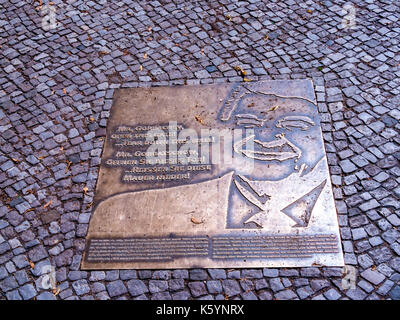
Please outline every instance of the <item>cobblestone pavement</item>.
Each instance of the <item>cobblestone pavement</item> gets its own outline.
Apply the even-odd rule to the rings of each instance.
[[[400,166],[400,90],[400,22],[400,2],[396,0],[357,0],[346,2],[355,6],[356,21],[350,19],[352,8],[343,9],[346,1],[235,1],[231,0],[215,1],[130,1],[57,1],[48,9],[44,0],[41,10],[39,1],[2,0],[0,6],[0,299],[330,299],[400,299]],[[234,66],[242,67],[250,80],[312,78],[315,84],[336,202],[346,264],[357,268],[356,289],[342,289],[342,268],[319,267],[282,269],[262,269],[122,270],[85,272],[79,270],[103,145],[106,125],[114,90],[121,87],[229,82],[244,80]],[[57,290],[48,289],[45,266],[51,264],[56,268]],[[41,15],[52,13],[51,8],[56,8],[57,27],[43,23]],[[342,21],[355,21],[354,29],[344,27]]]

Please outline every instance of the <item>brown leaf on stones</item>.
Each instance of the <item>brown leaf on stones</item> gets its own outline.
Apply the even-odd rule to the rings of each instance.
[[[377,265],[373,265],[371,268],[372,271],[375,271],[377,267],[375,266]]]
[[[44,207],[45,208],[46,208],[52,204],[52,200],[51,200],[45,204]]]
[[[192,223],[196,224],[200,224],[204,223],[204,221],[200,221],[193,217],[192,216],[191,221]]]
[[[52,291],[55,296],[57,296],[59,294],[60,290],[60,289],[61,288],[57,287],[52,290]]]
[[[66,160],[67,164],[67,166],[65,170],[65,174],[69,171],[70,165],[71,167],[72,162],[68,160]]]
[[[29,260],[29,263],[32,269],[34,269],[35,265],[33,261]]]
[[[93,202],[91,202],[86,206],[86,210],[92,207],[93,206]]]
[[[21,160],[14,158],[12,158],[13,161],[18,164]]]
[[[314,267],[323,267],[323,265],[319,263],[313,262],[312,265]]]
[[[234,68],[235,70],[240,72],[241,76],[242,76],[244,77],[247,73],[243,68],[239,66],[235,66]]]
[[[84,194],[86,194],[88,190],[89,189],[85,186],[83,189]]]
[[[38,0],[39,4],[39,6],[35,8],[37,12],[38,11],[42,9],[42,0]]]

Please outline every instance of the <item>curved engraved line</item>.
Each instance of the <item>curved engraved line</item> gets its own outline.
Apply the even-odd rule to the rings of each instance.
[[[281,95],[274,93],[268,93],[256,91],[251,90],[253,89],[245,88],[249,91],[256,94],[268,95],[272,95],[280,98],[297,99],[299,99],[307,101],[311,103],[316,106],[317,106],[316,102],[307,98],[298,96],[287,96]]]
[[[282,209],[280,211],[297,223],[298,224],[293,227],[307,227],[313,211],[316,203],[320,197],[321,194],[326,184],[327,180],[326,178],[324,181],[310,191],[305,194]],[[302,219],[295,216],[289,211],[289,213],[287,209],[292,206],[297,202],[312,195],[315,196],[315,200],[304,209],[305,213],[304,222]],[[314,194],[314,193],[318,193],[319,194]]]
[[[286,116],[279,120],[278,121],[278,122],[289,121],[303,121],[308,123],[312,125],[315,125],[314,121],[310,118],[307,116],[295,115],[291,115],[293,116]]]
[[[301,128],[302,130],[306,130],[310,127],[307,124],[314,126],[315,124],[313,120],[306,116],[287,116],[283,118],[278,120],[275,126],[278,128],[284,128],[290,130],[289,126],[290,127]]]
[[[131,193],[147,192],[152,191],[159,192],[157,191],[170,190],[177,188],[188,186],[201,184],[206,183],[208,183],[212,181],[217,181],[222,180],[230,175],[232,179],[232,177],[235,171],[231,170],[216,178],[210,179],[206,179],[192,183],[177,185],[169,187],[163,188],[164,187],[135,190],[130,190],[117,193],[111,195],[106,197],[105,198],[100,200],[93,206],[93,212],[92,210],[93,214],[99,206],[101,204],[106,201],[111,199],[112,198]]]
[[[248,93],[242,91],[248,90],[246,87],[241,84],[239,84],[235,86],[234,87],[229,94],[222,107],[222,110],[219,117],[221,121],[227,121],[231,118],[232,114],[241,98]]]
[[[239,191],[242,195],[245,198],[254,205],[258,207],[259,209],[264,210],[265,210],[265,204],[264,204],[260,201],[248,190],[236,179],[234,179],[234,182]],[[237,176],[241,179],[248,185],[249,189],[259,196],[260,196],[258,192],[256,192],[256,190],[252,188],[247,179],[240,175]]]
[[[268,161],[278,160],[279,161],[284,161],[290,159],[297,158],[298,154],[294,152],[268,152],[254,151],[242,150],[242,153],[246,156],[257,160]]]
[[[276,140],[265,142],[255,139],[255,135],[251,135],[235,143],[233,147],[236,153],[241,153],[247,157],[258,160],[269,161],[275,160],[282,161],[294,158],[300,158],[302,154],[301,150],[282,135],[275,136],[280,140]],[[271,152],[263,151],[259,151],[243,150],[241,147],[245,145],[250,139],[254,139],[254,142],[255,143],[267,148],[281,147],[282,146],[287,145],[292,148],[293,152],[285,152],[269,151]]]
[[[238,114],[234,116],[237,118],[249,118],[260,121],[261,123],[263,120],[264,119],[259,119],[256,115],[252,114]]]
[[[239,119],[236,121],[236,125],[240,126],[241,125],[255,127],[262,127],[263,123],[261,123],[258,121],[254,119]]]

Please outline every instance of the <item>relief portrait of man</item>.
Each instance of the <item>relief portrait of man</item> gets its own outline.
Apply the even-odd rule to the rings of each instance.
[[[267,86],[260,82],[234,85],[221,105],[215,120],[221,128],[253,129],[254,134],[233,142],[232,150],[234,156],[240,154],[242,161],[250,161],[253,167],[252,171],[245,174],[230,164],[221,163],[218,169],[221,173],[214,179],[159,189],[144,190],[119,194],[106,199],[97,206],[90,227],[90,232],[98,236],[109,234],[117,235],[136,234],[131,230],[140,224],[141,228],[137,234],[146,235],[179,233],[198,234],[220,233],[224,230],[246,229],[267,232],[291,232],[293,228],[306,228],[318,222],[318,217],[314,218],[312,213],[315,208],[320,208],[329,197],[328,191],[325,187],[327,181],[321,173],[326,169],[322,140],[318,139],[320,134],[315,102],[294,87],[291,94],[290,88],[282,92],[277,88]],[[250,139],[254,147],[250,150],[245,149]]]

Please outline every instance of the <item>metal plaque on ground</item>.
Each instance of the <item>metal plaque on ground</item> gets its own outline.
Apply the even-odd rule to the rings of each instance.
[[[106,138],[82,265],[82,269],[127,269],[271,267],[344,266],[337,217],[312,80],[280,80],[213,85],[120,89],[116,91],[107,128]]]

